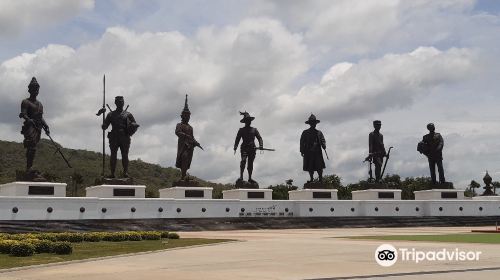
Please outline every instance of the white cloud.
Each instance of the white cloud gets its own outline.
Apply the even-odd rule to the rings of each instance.
[[[0,37],[13,36],[17,35],[29,29],[38,29],[41,27],[64,21],[78,14],[83,11],[90,10],[94,7],[94,0],[46,0],[42,1],[34,0],[2,0],[0,3]]]
[[[415,47],[415,43],[419,45],[433,45],[449,41],[456,40],[457,33],[466,31],[471,19],[465,16],[474,8],[475,0],[445,1],[419,0],[414,1],[390,0],[369,1],[357,0],[339,0],[335,1],[325,0],[306,1],[296,0],[285,1],[265,0],[255,3],[254,14],[264,14],[278,18],[293,30],[297,30],[304,33],[305,40],[319,53],[318,59],[324,59],[324,54],[328,53],[330,57],[339,58],[346,55],[378,54],[384,49],[399,51]]]
[[[346,63],[340,63],[333,66],[323,75],[320,83],[307,85],[301,88],[297,95],[283,95],[278,98],[279,108],[275,114],[282,120],[298,120],[298,116],[304,116],[313,111],[332,123],[337,123],[356,118],[363,118],[371,114],[384,111],[391,108],[409,106],[421,95],[430,93],[432,89],[438,86],[458,83],[462,80],[470,77],[475,71],[476,56],[474,52],[468,49],[450,49],[446,51],[440,51],[431,47],[421,47],[411,52],[403,54],[387,54],[381,58],[370,60],[363,60],[356,64]]]

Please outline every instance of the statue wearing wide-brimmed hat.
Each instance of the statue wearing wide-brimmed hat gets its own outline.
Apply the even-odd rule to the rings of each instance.
[[[241,139],[243,141],[240,147],[241,154],[240,171],[240,177],[237,182],[237,187],[243,184],[243,175],[247,161],[249,162],[247,168],[249,177],[248,182],[250,185],[258,187],[257,182],[252,179],[253,167],[253,163],[256,155],[256,151],[255,138],[257,138],[259,145],[259,149],[263,149],[263,141],[258,130],[255,128],[250,126],[252,121],[256,118],[250,116],[249,112],[239,112],[243,117],[240,121],[241,123],[245,123],[245,126],[239,129],[235,140],[234,147],[234,152],[236,153],[237,148]]]
[[[187,177],[187,171],[190,167],[192,160],[194,148],[197,147],[202,148],[193,135],[193,129],[189,122],[191,114],[188,105],[188,96],[186,95],[185,101],[184,108],[181,114],[181,122],[176,125],[175,133],[178,137],[178,142],[176,162],[176,167],[181,169],[181,181],[186,181],[190,178]],[[177,182],[175,184],[179,186],[180,182]]]
[[[322,132],[316,129],[316,125],[321,122],[319,121],[314,114],[311,114],[309,118],[305,123],[310,125],[310,128],[303,131],[300,140],[300,152],[303,158],[303,170],[309,172],[310,178],[309,183],[313,181],[314,172],[317,172],[319,177],[319,181],[322,182],[323,169],[326,167],[325,162],[323,158],[323,154],[322,149],[326,149],[326,142]]]

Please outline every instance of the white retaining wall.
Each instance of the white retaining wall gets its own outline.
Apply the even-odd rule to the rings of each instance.
[[[341,216],[346,217],[357,216],[500,216],[500,201],[490,200],[374,200],[257,200],[215,199],[180,199],[158,198],[105,198],[83,197],[12,197],[0,196],[0,220],[69,220],[92,219],[129,219],[164,218],[202,218],[235,217],[320,217]]]

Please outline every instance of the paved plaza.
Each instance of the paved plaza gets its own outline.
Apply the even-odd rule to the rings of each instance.
[[[229,243],[170,250],[153,253],[35,267],[0,273],[0,279],[15,280],[49,279],[54,280],[78,279],[93,280],[160,279],[418,279],[497,279],[500,274],[500,245],[395,241],[388,242],[371,240],[370,241],[339,238],[345,236],[409,234],[437,234],[470,232],[471,228],[382,228],[336,229],[258,230],[222,231],[202,232],[182,232],[181,237],[221,238],[239,240]],[[480,261],[424,261],[418,264],[411,262],[399,262],[388,268],[380,266],[375,262],[374,256],[375,248],[384,243],[389,243],[398,248],[405,247],[423,251],[440,249],[482,251]]]

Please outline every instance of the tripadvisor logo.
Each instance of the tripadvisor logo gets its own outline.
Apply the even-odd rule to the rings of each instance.
[[[400,261],[404,261],[417,263],[424,261],[479,261],[482,252],[478,251],[464,251],[457,248],[453,249],[447,249],[445,248],[438,250],[421,251],[414,248],[402,248],[396,249],[392,244],[381,244],[375,251],[375,259],[378,264],[384,267],[388,267],[392,266],[397,262],[399,257]]]
[[[389,244],[382,244],[376,249],[375,254],[375,259],[378,264],[385,267],[389,267],[393,265],[397,262],[398,257],[398,253],[395,247]]]

